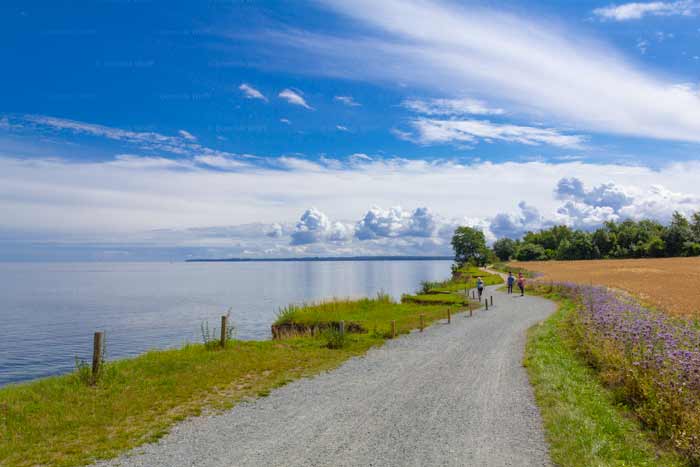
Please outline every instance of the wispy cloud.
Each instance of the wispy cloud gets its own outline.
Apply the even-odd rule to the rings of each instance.
[[[700,2],[693,0],[680,0],[682,1],[666,2],[657,1],[653,2],[634,2],[616,5],[610,5],[605,7],[594,9],[594,14],[601,18],[606,20],[623,21],[636,20],[641,19],[646,16],[671,16],[675,15],[690,16],[697,14],[700,9]]]
[[[279,93],[277,96],[285,100],[292,105],[296,105],[301,106],[309,110],[314,110],[310,105],[308,105],[306,101],[300,92],[297,92],[290,89],[285,89]]]
[[[251,99],[257,99],[262,100],[267,102],[268,100],[260,91],[249,85],[244,83],[239,86],[239,90],[243,92],[246,98]]]
[[[567,148],[581,148],[586,139],[582,136],[565,134],[553,129],[495,123],[484,120],[444,120],[421,118],[412,121],[412,125],[416,131],[415,135],[408,133],[404,137],[423,144],[449,143],[453,142],[466,143],[473,143],[481,140],[488,141],[497,140],[532,145],[539,145],[543,144]]]
[[[40,132],[47,131],[69,132],[75,134],[80,134],[122,142],[151,152],[175,154],[181,156],[205,156],[220,157],[232,159],[247,157],[207,147],[198,143],[196,137],[185,130],[179,130],[177,136],[172,136],[150,131],[144,132],[129,130],[91,123],[40,115],[27,115],[13,120],[13,127],[25,130],[32,130]]]
[[[342,103],[348,106],[355,107],[355,106],[359,106],[362,104],[360,104],[354,100],[355,99],[351,96],[336,96],[335,95],[334,100]]]
[[[468,89],[483,98],[493,98],[515,114],[535,118],[584,131],[671,140],[700,142],[700,95],[681,89],[662,69],[656,74],[626,60],[619,51],[582,31],[497,11],[471,6],[466,10],[447,2],[429,1],[385,0],[379,3],[372,0],[324,0],[325,5],[375,30],[360,37],[337,37],[305,31],[269,31],[257,37],[281,46],[305,50],[305,71],[348,78],[419,85],[444,94],[458,95]]]
[[[180,136],[189,141],[196,141],[197,138],[186,130],[179,130],[178,133]]]
[[[468,98],[452,99],[446,99],[431,99],[427,100],[419,99],[407,99],[401,104],[406,108],[415,112],[427,115],[443,115],[447,116],[464,115],[500,115],[505,113],[503,109],[489,107],[482,101]]]
[[[342,125],[336,125],[336,129],[339,131],[345,132],[349,132],[350,131],[346,126]]]

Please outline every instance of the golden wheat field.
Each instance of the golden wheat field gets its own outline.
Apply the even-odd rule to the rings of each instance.
[[[700,257],[688,258],[636,259],[614,260],[564,261],[528,262],[514,262],[509,264],[514,267],[519,267],[544,274],[541,280],[548,281],[569,281],[585,284],[603,285],[624,290],[642,299],[642,301],[676,315],[700,317]]]

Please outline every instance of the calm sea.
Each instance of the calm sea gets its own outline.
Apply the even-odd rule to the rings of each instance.
[[[201,340],[200,325],[207,320],[211,327],[218,327],[220,316],[230,309],[240,339],[268,339],[277,309],[288,304],[340,297],[371,296],[382,290],[398,298],[402,293],[414,291],[421,281],[443,279],[449,275],[451,262],[447,261],[361,261],[353,262],[187,263],[0,263],[0,385],[68,372],[75,368],[75,357],[90,360],[93,333],[97,330],[105,330],[108,359],[133,356],[153,348],[167,348]]]

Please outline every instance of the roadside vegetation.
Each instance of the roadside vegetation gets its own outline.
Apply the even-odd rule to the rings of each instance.
[[[203,412],[230,408],[245,399],[266,396],[273,389],[296,379],[332,369],[351,357],[361,355],[374,346],[380,345],[392,335],[391,321],[396,321],[396,334],[407,333],[421,325],[421,315],[424,326],[446,318],[447,307],[444,303],[426,304],[407,301],[399,303],[380,293],[375,299],[341,300],[283,308],[275,325],[300,324],[319,332],[293,334],[283,339],[264,341],[229,341],[224,349],[215,341],[220,332],[202,325],[203,344],[192,344],[176,350],[152,351],[135,358],[105,363],[96,382],[89,378],[89,367],[81,364],[74,373],[0,388],[0,466],[17,467],[44,465],[59,466],[83,465],[95,460],[113,457],[131,448],[154,441],[165,434],[174,423]],[[451,307],[454,313],[466,302],[464,295],[440,293],[427,295],[439,297],[455,297]],[[458,268],[463,273],[488,275],[475,269]],[[346,331],[341,333],[337,324],[344,321]],[[438,285],[449,286],[450,280]],[[458,271],[454,277],[463,278]],[[233,329],[226,333],[232,337]]]
[[[528,368],[552,446],[553,460],[563,465],[680,465],[699,466],[700,461],[700,329],[696,323],[671,317],[661,312],[646,308],[630,297],[604,288],[571,284],[558,284],[553,286],[540,285],[539,290],[562,303],[560,311],[541,325],[531,329],[525,363]]]
[[[596,466],[601,467],[633,466],[638,467],[686,467],[691,465],[672,449],[660,447],[653,434],[643,428],[631,414],[630,409],[621,404],[613,391],[602,383],[596,370],[578,355],[576,340],[571,336],[568,321],[576,311],[574,302],[560,296],[555,292],[547,297],[561,302],[561,308],[549,318],[529,331],[524,363],[526,367],[544,423],[550,448],[550,454],[554,463],[562,467]]]

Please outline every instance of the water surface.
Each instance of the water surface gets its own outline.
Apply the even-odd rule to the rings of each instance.
[[[0,385],[72,371],[76,356],[89,361],[93,334],[97,330],[106,331],[107,357],[111,359],[137,355],[149,349],[179,346],[187,342],[201,342],[200,325],[207,320],[211,327],[218,326],[221,315],[231,308],[239,339],[268,339],[277,309],[290,303],[299,303],[336,297],[372,296],[382,290],[397,298],[403,293],[415,290],[421,281],[444,279],[449,275],[450,261],[360,261],[348,262],[182,263],[0,263]]]

